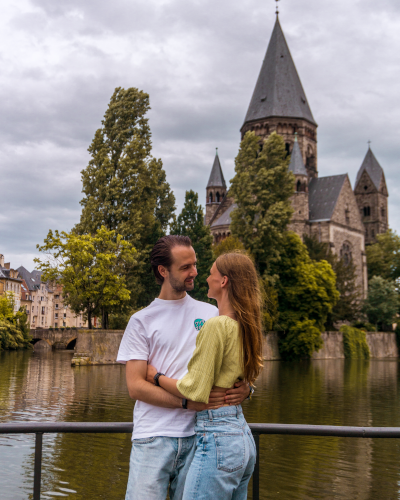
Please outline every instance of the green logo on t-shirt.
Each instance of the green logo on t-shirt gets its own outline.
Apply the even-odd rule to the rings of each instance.
[[[197,319],[194,321],[194,325],[197,331],[199,331],[201,329],[205,322],[205,320],[201,319]]]

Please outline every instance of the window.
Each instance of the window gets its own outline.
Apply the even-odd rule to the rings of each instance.
[[[297,182],[296,189],[296,191],[299,192],[301,191],[301,183],[299,179]]]
[[[55,322],[55,328],[58,328],[58,322]]]
[[[55,298],[58,299],[59,297],[59,295],[55,295]]]
[[[367,191],[368,190],[368,186],[364,186],[364,190]]]
[[[32,306],[32,312],[34,312],[34,306]]]
[[[44,301],[44,297],[42,295],[41,297],[41,301]]]
[[[65,327],[66,326],[66,322],[64,320],[63,322],[63,326]]]
[[[55,313],[55,318],[59,319],[58,318],[58,313]]]
[[[365,217],[370,216],[371,212],[370,208],[369,206],[365,206],[363,209],[363,214]]]
[[[41,314],[44,315],[45,313],[45,309],[44,305],[41,309]]]
[[[220,201],[220,195],[218,191],[216,194],[216,202],[219,203]]]
[[[385,216],[385,211],[384,207],[381,207],[381,215],[383,219]]]
[[[351,247],[350,243],[346,242],[344,242],[340,251],[340,257],[343,261],[345,265],[347,265],[351,262],[352,258]]]
[[[212,203],[213,201],[213,197],[211,192],[209,195],[209,203]]]
[[[350,212],[348,208],[346,208],[345,212],[345,216],[346,224],[350,224]]]
[[[59,304],[57,302],[55,305],[55,309],[58,309],[59,308]]]
[[[63,315],[63,316],[65,319],[67,315],[66,314],[65,312]]]

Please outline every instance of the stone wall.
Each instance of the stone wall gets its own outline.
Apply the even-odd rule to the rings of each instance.
[[[93,365],[116,364],[116,360],[120,343],[124,332],[117,330],[99,330],[78,330],[78,336],[74,355],[71,362],[72,366],[87,365]]]

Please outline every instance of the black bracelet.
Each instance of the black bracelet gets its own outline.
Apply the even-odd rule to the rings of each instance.
[[[158,372],[154,377],[155,385],[159,387],[160,387],[159,381],[159,377],[161,376],[165,376],[165,374]]]
[[[188,400],[184,398],[182,400],[182,407],[183,409],[187,409]]]

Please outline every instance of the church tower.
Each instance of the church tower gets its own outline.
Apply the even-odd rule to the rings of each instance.
[[[317,162],[317,125],[314,119],[303,88],[277,16],[275,25],[246,116],[241,131],[242,140],[247,131],[253,131],[264,140],[274,131],[284,138],[288,153],[292,152],[295,140],[295,134],[297,133],[299,147],[309,178],[318,177]]]
[[[294,143],[291,155],[291,160],[289,166],[289,171],[293,172],[295,179],[295,191],[291,198],[291,202],[294,212],[288,229],[295,232],[299,235],[308,234],[309,204],[308,180],[309,180],[307,171],[305,167],[297,138],[297,134],[295,134]]]
[[[386,232],[389,228],[388,223],[388,192],[383,169],[376,159],[370,147],[357,174],[354,192],[365,229],[365,244],[371,244],[376,242],[376,235]]]
[[[205,224],[208,225],[210,221],[221,204],[226,194],[227,189],[220,162],[217,148],[216,154],[211,172],[206,189],[206,211]]]

